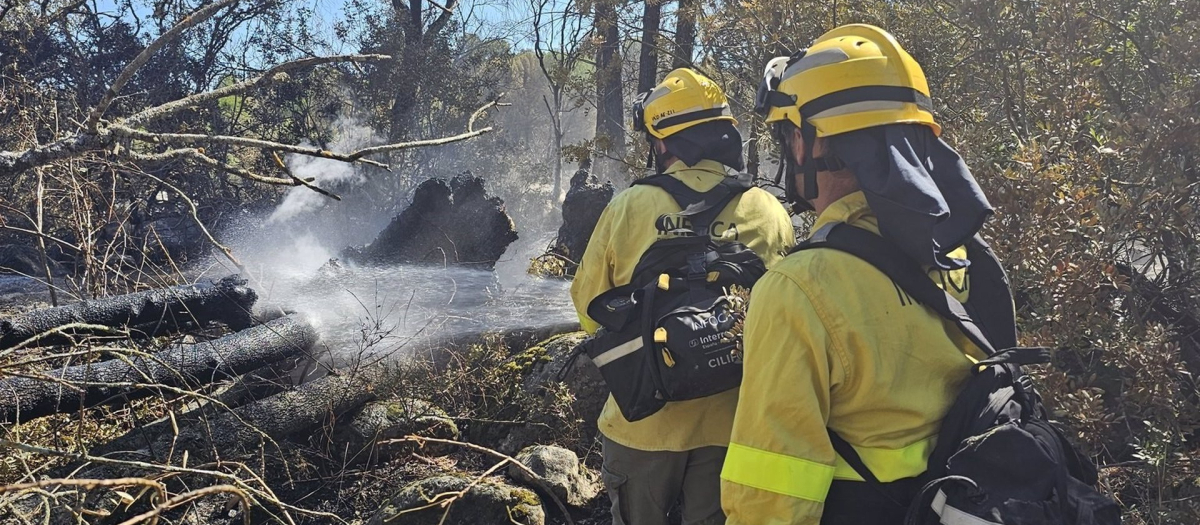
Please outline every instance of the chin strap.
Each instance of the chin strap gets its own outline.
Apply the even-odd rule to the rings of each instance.
[[[780,147],[780,165],[775,180],[777,185],[783,178],[786,198],[791,204],[794,211],[800,212],[813,210],[811,202],[819,196],[817,181],[817,173],[843,170],[847,165],[835,156],[828,153],[816,159],[812,155],[816,139],[816,128],[806,123],[801,128],[801,135],[805,144],[805,148],[803,165],[798,168],[788,152],[787,141],[783,139],[783,128],[775,131],[776,139]],[[797,172],[803,177],[803,188],[797,188],[796,181]]]

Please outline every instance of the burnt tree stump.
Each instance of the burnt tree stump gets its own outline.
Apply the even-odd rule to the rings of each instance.
[[[491,270],[510,244],[518,238],[514,223],[506,211],[502,200],[488,195],[481,179],[467,173],[454,178],[449,184],[440,179],[430,179],[420,184],[414,192],[411,204],[391,221],[371,244],[361,248],[351,247],[342,251],[341,258],[359,264],[427,264],[463,266]]]
[[[570,179],[570,186],[562,205],[563,222],[559,229],[556,239],[549,252],[564,259],[564,273],[568,276],[574,275],[601,214],[613,196],[614,188],[610,182],[600,182],[598,178],[590,174],[589,166],[583,164]]]

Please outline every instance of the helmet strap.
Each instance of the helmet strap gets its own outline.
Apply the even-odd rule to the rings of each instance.
[[[777,185],[783,178],[785,195],[785,201],[790,204],[792,213],[799,213],[812,210],[812,206],[798,190],[796,182],[797,172],[797,164],[793,158],[786,135],[791,132],[791,126],[787,126],[782,123],[776,123],[773,134],[780,149],[780,162],[775,181]]]
[[[813,156],[813,152],[816,139],[816,129],[806,121],[801,125],[801,135],[804,142],[804,157],[802,166],[800,167],[804,180],[804,184],[800,196],[805,201],[811,201],[817,198],[819,194],[817,182],[817,175],[818,168],[817,163]]]

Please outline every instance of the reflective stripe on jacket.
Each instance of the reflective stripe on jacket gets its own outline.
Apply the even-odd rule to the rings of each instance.
[[[666,191],[653,186],[634,186],[618,194],[603,212],[589,242],[571,287],[571,296],[584,329],[593,333],[599,326],[585,314],[589,302],[604,291],[630,283],[634,269],[642,255],[652,244],[669,233],[658,230],[658,225],[676,228],[670,216],[682,210]],[[707,446],[727,446],[737,397],[736,389],[705,398],[671,403],[653,415],[633,423],[624,419],[610,395],[598,422],[599,430],[608,438],[627,447],[647,451],[685,451]],[[717,241],[739,241],[761,256],[768,267],[782,259],[794,244],[794,232],[790,218],[776,197],[759,188],[751,188],[726,206],[711,226],[710,233]],[[695,190],[703,192],[714,188],[726,175],[723,165],[705,159],[690,168],[679,161],[665,171]]]
[[[811,249],[792,254],[774,266],[754,287],[745,329],[744,373],[731,441],[722,475],[722,501],[730,525],[818,524],[832,480],[863,480],[834,451],[825,427],[833,429],[854,447],[868,467],[883,483],[918,475],[925,471],[941,420],[967,376],[972,359],[984,357],[953,325],[915,302],[873,266],[848,254],[828,249]],[[836,220],[878,233],[878,225],[860,191],[838,200],[822,213],[813,230]],[[961,300],[967,300],[968,282],[965,270],[943,273],[931,270],[931,278]],[[964,259],[965,248],[951,254]]]

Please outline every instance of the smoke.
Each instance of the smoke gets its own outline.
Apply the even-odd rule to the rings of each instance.
[[[323,188],[328,188],[332,185],[345,184],[355,185],[364,182],[365,178],[353,164],[330,159],[294,154],[285,156],[285,162],[291,173],[300,178],[315,178],[314,185]],[[383,143],[371,128],[362,124],[356,118],[341,116],[334,122],[335,138],[328,148],[334,151],[348,152]],[[278,206],[267,218],[267,224],[275,224],[287,221],[307,212],[320,208],[329,199],[308,188],[298,186],[292,188]],[[311,147],[311,143],[305,141],[303,145]]]

